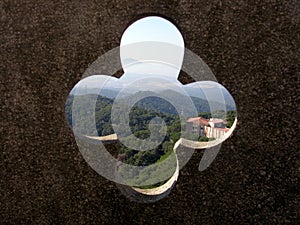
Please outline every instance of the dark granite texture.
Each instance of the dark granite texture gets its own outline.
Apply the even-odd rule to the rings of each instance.
[[[240,1],[201,1],[143,1],[121,0],[99,1],[52,1],[32,0],[28,1],[0,1],[1,30],[0,34],[1,56],[0,65],[1,77],[0,88],[1,92],[0,211],[0,224],[209,224],[296,224],[299,219],[299,134],[299,88],[299,0]],[[233,95],[238,106],[239,122],[235,134],[223,144],[221,151],[211,166],[202,173],[197,170],[202,152],[196,153],[188,164],[181,170],[178,183],[168,197],[154,204],[143,204],[133,203],[123,196],[113,183],[101,177],[88,166],[78,150],[71,130],[68,126],[64,116],[64,103],[69,92],[90,64],[105,52],[119,45],[122,33],[130,23],[144,15],[164,15],[176,24],[183,34],[187,48],[199,55],[210,67],[218,79]],[[187,82],[187,78],[182,75],[181,80]]]

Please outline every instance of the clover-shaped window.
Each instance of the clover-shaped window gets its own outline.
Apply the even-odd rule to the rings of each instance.
[[[226,88],[216,82],[215,78],[205,63],[188,52],[184,47],[184,42],[182,36],[177,27],[167,20],[160,17],[152,16],[138,20],[127,28],[122,37],[119,51],[121,64],[124,73],[119,79],[108,74],[96,73],[86,77],[76,84],[67,99],[66,106],[67,119],[73,130],[79,147],[85,158],[90,164],[97,162],[90,157],[101,157],[86,148],[92,146],[89,142],[93,142],[98,147],[97,141],[101,142],[107,149],[114,149],[110,153],[115,156],[116,161],[112,160],[105,152],[103,163],[108,163],[108,167],[116,169],[108,171],[117,171],[117,175],[106,171],[102,165],[93,165],[95,170],[104,176],[118,183],[133,187],[135,191],[148,195],[160,195],[169,191],[177,179],[179,169],[188,161],[193,152],[187,151],[182,154],[178,154],[181,146],[194,149],[208,148],[218,146],[231,134],[236,124],[236,108],[234,100]],[[190,61],[190,65],[199,65],[198,76],[193,75],[195,82],[183,85],[178,79],[180,71],[184,68],[183,61],[185,54]],[[211,80],[201,79],[201,74],[210,74]],[[97,71],[100,61],[95,61],[93,71]],[[208,165],[212,162],[206,159]],[[121,68],[115,68],[116,72]],[[114,147],[110,146],[115,143]]]

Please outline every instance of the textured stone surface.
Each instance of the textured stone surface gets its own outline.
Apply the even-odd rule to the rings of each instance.
[[[237,224],[241,223],[270,224],[296,223],[299,219],[299,139],[299,123],[296,117],[299,111],[299,4],[296,0],[282,1],[201,1],[134,1],[130,0],[90,1],[0,1],[1,30],[0,35],[1,106],[0,197],[0,223],[25,224],[80,224],[84,223],[101,224]],[[211,166],[203,172],[196,171],[202,152],[195,154],[190,162],[181,170],[178,182],[168,197],[154,204],[139,204],[131,202],[123,196],[113,183],[96,174],[85,162],[78,150],[72,133],[65,120],[64,105],[67,95],[89,65],[99,56],[118,45],[123,32],[130,23],[143,16],[153,14],[164,15],[176,24],[183,34],[187,48],[200,55],[213,71],[220,83],[228,89],[234,97],[238,107],[239,121],[237,129],[233,136],[223,144],[221,151]],[[182,75],[181,80],[188,83],[188,78]]]

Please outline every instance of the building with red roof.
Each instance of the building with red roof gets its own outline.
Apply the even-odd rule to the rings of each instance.
[[[206,136],[205,133],[205,126],[208,126],[209,124],[209,120],[201,117],[196,117],[194,118],[189,118],[187,121],[186,129],[188,133],[191,133],[196,134],[202,136]]]
[[[186,129],[188,133],[196,134],[200,136],[205,136],[209,138],[213,138],[217,139],[222,138],[222,137],[229,129],[230,128],[226,128],[226,124],[224,120],[217,118],[212,118],[208,119],[201,117],[193,117],[195,118],[190,118],[187,120]]]

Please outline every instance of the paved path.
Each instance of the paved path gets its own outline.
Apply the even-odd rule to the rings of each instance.
[[[116,134],[110,134],[112,135],[102,136],[86,136],[86,137],[97,140],[104,141],[111,141],[116,140],[118,139]]]

